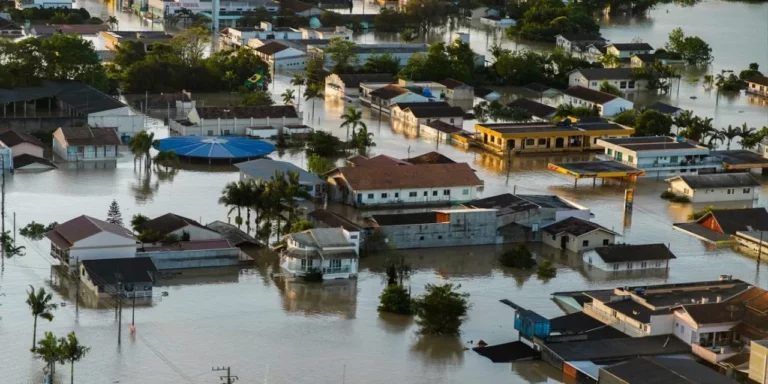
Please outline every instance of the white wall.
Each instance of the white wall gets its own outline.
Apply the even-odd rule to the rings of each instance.
[[[759,197],[759,187],[743,187],[704,189],[690,189],[685,182],[681,180],[676,180],[671,182],[671,189],[675,194],[688,196],[693,203],[704,202],[717,202],[730,201],[757,200]]]
[[[625,99],[621,98],[616,98],[602,105],[602,112],[601,116],[614,116],[626,110],[633,109],[635,104]]]
[[[190,234],[190,241],[201,240],[213,240],[222,238],[221,234],[212,230],[207,229],[192,225],[188,225],[171,233],[176,234],[180,239],[185,231]]]
[[[665,269],[667,266],[667,260],[651,260],[627,262],[607,263],[593,250],[584,253],[582,257],[585,264],[590,264],[604,271],[613,272],[655,269]]]
[[[356,191],[353,193],[355,201],[359,201],[365,205],[390,204],[400,201],[403,203],[426,203],[440,201],[469,201],[477,198],[479,194],[477,190],[478,186],[467,186],[463,187],[458,187],[419,189],[420,188],[408,189],[376,190],[364,191]],[[445,190],[451,191],[449,195],[444,194]],[[361,200],[358,200],[358,195],[362,196]],[[413,192],[417,196],[410,196]]]
[[[79,261],[86,260],[135,257],[136,251],[136,243],[134,239],[127,238],[107,232],[101,232],[95,235],[79,241],[69,250],[70,259]]]
[[[561,237],[567,237],[566,249],[572,252],[577,253],[612,244],[615,242],[615,235],[599,230],[577,237],[567,234],[553,235],[547,232],[542,232],[542,241],[547,245],[557,249],[561,249]],[[584,241],[588,241],[587,245],[584,245]]]
[[[119,136],[127,135],[131,136],[144,130],[144,116],[133,113],[128,106],[115,109],[88,114],[88,124],[94,127],[117,127]]]
[[[623,92],[628,93],[638,92],[647,90],[647,80],[618,79],[620,80],[605,80],[610,84],[615,86]],[[579,72],[574,72],[569,75],[569,87],[576,86],[580,86],[595,90],[599,90],[604,80],[593,79],[590,81]]]

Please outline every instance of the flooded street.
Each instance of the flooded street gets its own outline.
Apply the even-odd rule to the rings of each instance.
[[[511,309],[498,301],[506,298],[551,318],[564,313],[549,299],[552,292],[629,285],[716,279],[720,273],[768,287],[768,267],[727,248],[713,249],[671,227],[700,206],[671,204],[659,198],[667,183],[653,180],[639,181],[631,221],[622,217],[624,190],[617,185],[593,186],[586,181],[574,189],[573,180],[547,170],[547,162],[587,160],[591,155],[521,156],[506,160],[483,152],[467,151],[394,132],[387,120],[363,108],[364,119],[377,144],[371,152],[405,158],[436,150],[458,162],[468,162],[485,182],[484,197],[512,191],[522,194],[556,194],[591,208],[596,222],[622,234],[621,243],[668,243],[676,256],[667,272],[640,272],[627,276],[601,276],[584,267],[579,256],[533,245],[537,258],[552,260],[559,270],[556,278],[542,282],[534,273],[501,269],[495,261],[502,247],[487,246],[403,251],[416,271],[408,282],[414,294],[421,294],[426,283],[458,282],[470,296],[472,307],[459,339],[420,338],[412,319],[377,314],[378,296],[384,287],[382,255],[362,259],[359,279],[312,284],[271,279],[269,273],[277,270],[275,255],[262,254],[253,268],[189,272],[157,282],[152,302],[137,303],[135,314],[137,333],[130,336],[131,302],[124,303],[122,345],[117,345],[118,326],[113,302],[107,299],[98,310],[90,302],[75,308],[75,284],[52,273],[48,240],[30,241],[17,235],[17,241],[26,247],[26,256],[6,260],[0,275],[0,382],[41,384],[43,363],[29,353],[33,319],[25,302],[29,284],[54,289],[55,302],[67,304],[55,311],[55,320],[38,322],[38,339],[46,330],[61,336],[74,330],[82,344],[92,347],[90,353],[74,367],[77,384],[214,383],[221,372],[211,372],[211,366],[230,366],[241,382],[338,384],[343,383],[389,384],[394,383],[563,383],[563,374],[543,362],[496,364],[462,347],[482,339],[492,345],[517,340]],[[113,198],[120,204],[124,222],[137,212],[152,217],[170,212],[202,221],[226,220],[227,208],[216,203],[224,185],[239,178],[233,167],[182,166],[175,176],[142,175],[134,169],[132,156],[127,151],[114,167],[88,164],[88,169],[61,169],[43,173],[19,173],[7,178],[6,229],[10,231],[14,212],[18,229],[31,222],[62,222],[83,214],[103,219]],[[637,36],[659,48],[676,25],[712,44],[716,67],[739,70],[755,60],[768,69],[768,4],[704,2],[690,9],[665,4],[652,12],[647,20],[612,24],[604,29],[604,36],[618,42]],[[751,104],[743,94],[733,99],[721,98],[716,109],[715,91],[708,93],[684,80],[680,88],[665,98],[699,114],[716,117],[716,126],[747,122],[754,127],[768,124],[768,107]],[[345,105],[338,101],[316,102],[314,122],[309,122],[311,104],[300,102],[306,124],[342,136],[345,132],[339,126]],[[120,13],[120,29],[162,28],[142,23],[138,16]],[[304,154],[287,152],[270,156],[307,167]],[[279,75],[273,91],[276,101],[287,86],[289,76]],[[471,48],[483,53],[486,37],[474,30]],[[57,383],[69,382],[69,366],[57,370]],[[90,9],[104,6],[95,0],[77,1]],[[766,206],[768,187],[764,186],[758,206]],[[372,42],[377,35],[369,34],[357,38]],[[515,43],[505,39],[504,45],[514,49]],[[767,178],[756,175],[766,186]]]

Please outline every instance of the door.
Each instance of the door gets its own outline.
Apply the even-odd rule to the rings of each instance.
[[[510,150],[514,149],[515,147],[515,140],[513,139],[508,139],[507,142],[507,149]]]
[[[567,247],[568,237],[567,235],[563,235],[562,237],[561,235],[560,242],[561,243],[560,245],[561,249],[566,249]]]
[[[564,139],[560,137],[555,139],[555,147],[558,148],[563,148],[564,146]]]
[[[552,139],[548,138],[546,140],[546,148],[550,148],[551,144],[551,140]]]
[[[362,204],[362,194],[358,193],[357,196],[357,202],[358,204]]]

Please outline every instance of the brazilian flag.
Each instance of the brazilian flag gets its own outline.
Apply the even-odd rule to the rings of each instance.
[[[248,87],[258,84],[260,84],[264,82],[263,73],[263,71],[259,71],[259,72],[255,74],[249,78],[244,82],[244,85]]]

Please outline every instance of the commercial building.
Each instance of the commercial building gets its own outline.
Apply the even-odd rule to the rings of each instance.
[[[573,86],[564,91],[563,104],[568,104],[577,107],[594,109],[602,116],[607,117],[616,115],[626,110],[634,109],[634,104],[630,101],[615,95],[579,86]]]
[[[437,210],[419,213],[379,214],[372,216],[372,220],[376,225],[373,230],[385,236],[393,245],[399,249],[423,248],[496,244],[502,242],[502,236],[497,235],[497,215],[495,209],[487,209],[458,209]]]
[[[665,244],[649,244],[635,245],[622,244],[597,248],[583,253],[583,262],[591,269],[592,267],[600,269],[604,271],[621,272],[654,269],[669,269],[669,260],[677,258]]]
[[[298,49],[290,47],[280,42],[275,41],[271,41],[254,48],[254,54],[258,56],[263,60],[268,63],[272,70],[301,70],[305,69],[308,58],[307,53]],[[253,39],[247,43],[251,46]]]
[[[598,384],[642,384],[653,383],[676,384],[736,384],[736,381],[718,373],[696,361],[675,356],[668,357],[640,357],[600,368]]]
[[[358,271],[360,232],[350,232],[343,228],[314,228],[302,232],[292,233],[285,236],[286,246],[285,250],[280,253],[280,265],[282,269],[293,276],[305,276],[315,273],[321,273],[324,280],[356,278]]]
[[[539,232],[539,229],[571,217],[575,217],[584,220],[590,220],[592,214],[588,208],[554,195],[522,195],[505,193],[503,194],[475,200],[461,204],[465,207],[476,209],[494,209],[497,215],[499,228],[513,223],[531,228],[532,232]]]
[[[393,82],[394,78],[394,74],[383,74],[377,73],[375,74],[330,74],[325,79],[325,89],[324,94],[326,98],[338,98],[346,101],[353,102],[358,100],[361,91],[360,86],[361,83],[375,83],[388,84]]]
[[[620,234],[593,222],[572,216],[543,228],[542,238],[542,242],[547,245],[556,249],[567,250],[576,253],[614,244],[616,236],[621,236]]]
[[[325,192],[325,180],[289,162],[267,159],[258,159],[234,164],[240,171],[240,180],[253,180],[258,182],[271,180],[278,172],[285,174],[294,173],[298,174],[300,187],[306,191],[313,197],[322,197]]]
[[[98,297],[109,297],[115,294],[127,297],[151,297],[157,269],[153,262],[150,258],[116,258],[113,259],[83,260],[78,267],[80,279],[84,289]]]
[[[68,1],[60,0],[15,0],[15,5],[17,9],[23,10],[29,8],[63,8],[72,9],[72,2]]]
[[[606,160],[615,160],[645,171],[647,177],[665,178],[682,174],[691,175],[702,173],[713,173],[720,170],[722,162],[710,156],[710,149],[698,143],[679,138],[663,136],[649,136],[647,137],[613,138],[598,139],[596,143],[604,148],[604,154],[602,158]]]
[[[183,131],[185,135],[217,136],[240,135],[246,135],[248,127],[261,126],[270,126],[276,123],[280,128],[289,125],[301,125],[301,119],[293,105],[273,105],[271,106],[245,107],[201,107],[197,106],[190,111],[187,124],[180,128],[176,127],[179,131]]]
[[[569,87],[579,86],[595,90],[599,90],[603,82],[605,82],[616,87],[624,93],[629,93],[647,90],[647,80],[639,79],[635,79],[632,68],[581,68],[569,72]]]
[[[118,156],[118,146],[122,143],[115,128],[94,128],[86,126],[82,127],[62,127],[56,130],[53,134],[53,152],[59,157],[65,161],[93,161],[116,160]]]
[[[474,200],[483,187],[483,183],[467,163],[455,163],[453,164],[428,164],[407,166],[389,165],[374,167],[340,167],[328,173],[329,192],[330,200],[359,207],[370,206],[403,205],[427,205],[440,204],[445,205]]]
[[[760,182],[753,176],[749,173],[722,173],[720,174],[694,175],[680,175],[665,180],[670,183],[670,191],[677,195],[688,197],[693,203],[706,202],[715,202],[753,200],[759,199],[760,186]]]
[[[543,122],[517,123],[493,123],[475,124],[475,129],[479,135],[478,139],[483,147],[495,153],[503,155],[513,153],[583,151],[603,148],[598,145],[598,138],[625,138],[634,133],[635,129],[604,121],[571,124],[569,119],[559,123]]]
[[[337,26],[333,27],[298,28],[301,34],[300,39],[309,40],[317,39],[324,40],[329,40],[333,38],[339,38],[343,40],[351,40],[353,33],[353,31],[345,26]]]
[[[258,27],[233,27],[223,28],[219,33],[223,43],[236,47],[241,47],[248,46],[249,39],[272,40],[297,40],[302,39],[302,31],[293,28],[285,27],[273,27],[272,23],[262,21]]]
[[[95,218],[83,215],[58,225],[45,235],[51,242],[51,255],[74,268],[77,263],[87,260],[125,258],[134,258],[136,251],[136,238],[130,230]]]

